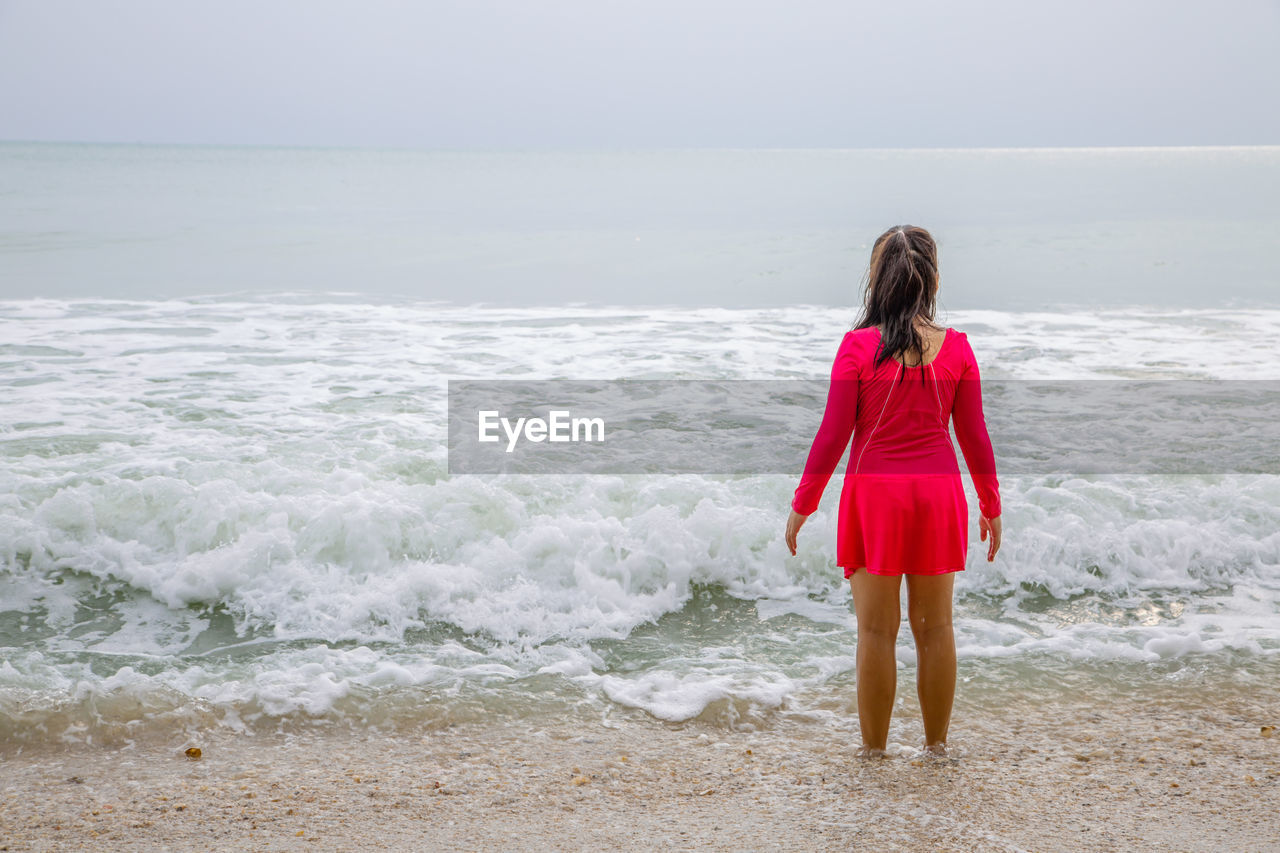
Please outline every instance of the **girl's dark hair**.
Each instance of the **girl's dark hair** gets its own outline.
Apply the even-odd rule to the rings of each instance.
[[[941,328],[934,323],[935,300],[938,283],[937,251],[935,241],[927,230],[916,226],[900,225],[889,229],[879,236],[873,245],[861,316],[855,325],[855,329],[877,326],[881,327],[881,342],[873,366],[878,367],[891,357],[895,358],[912,349],[923,356],[926,347],[923,337],[915,327],[914,320],[920,316],[930,327]]]

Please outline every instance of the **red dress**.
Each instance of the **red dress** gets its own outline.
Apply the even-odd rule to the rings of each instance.
[[[839,508],[836,560],[847,578],[860,566],[877,575],[938,574],[964,570],[968,545],[968,507],[948,423],[951,419],[979,499],[980,512],[987,518],[999,517],[1001,508],[993,451],[985,424],[977,362],[965,334],[949,327],[934,360],[921,367],[906,367],[892,358],[874,368],[874,357],[881,339],[878,328],[868,327],[847,332],[836,354],[825,412],[791,505],[795,511],[806,516],[816,510],[826,485],[853,437]]]

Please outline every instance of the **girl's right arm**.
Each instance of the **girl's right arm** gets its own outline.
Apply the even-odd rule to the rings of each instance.
[[[1001,514],[1001,503],[994,454],[984,417],[980,377],[976,359],[964,333],[960,333],[964,351],[964,359],[953,408],[955,432],[978,497],[981,515],[988,520],[998,519]]]

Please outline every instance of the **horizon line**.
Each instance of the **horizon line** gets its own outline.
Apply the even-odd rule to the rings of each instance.
[[[739,146],[713,145],[659,146],[602,146],[592,147],[570,146],[503,147],[491,146],[461,147],[436,147],[421,145],[317,144],[278,143],[113,141],[48,139],[0,139],[0,145],[48,145],[157,148],[225,148],[367,151],[390,151],[444,153],[632,153],[692,151],[782,152],[787,151],[837,152],[850,151],[878,152],[965,151],[1160,151],[1183,150],[1235,150],[1280,148],[1280,143],[1207,144],[1203,145],[1168,144],[1092,145],[952,146]]]

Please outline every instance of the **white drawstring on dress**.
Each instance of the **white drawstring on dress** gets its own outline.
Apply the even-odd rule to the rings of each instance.
[[[855,465],[855,469],[854,473],[857,474],[860,467],[860,461],[864,453],[874,439],[875,433],[877,429],[897,381],[903,366],[899,361],[898,368],[895,374],[894,381],[891,383],[889,392],[875,423],[869,435],[867,440],[859,454]]]

